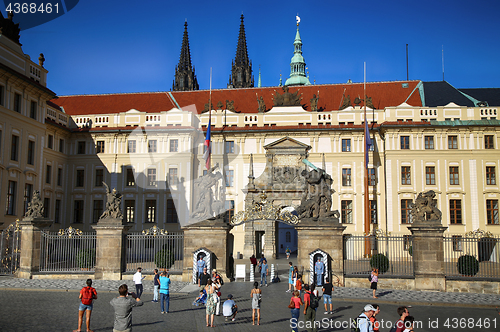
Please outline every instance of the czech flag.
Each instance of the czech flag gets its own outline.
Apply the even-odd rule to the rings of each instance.
[[[368,153],[372,144],[372,140],[371,140],[368,128],[368,123],[365,117],[365,127],[364,131],[365,141],[365,155],[366,161],[365,168],[368,168],[369,157],[369,153]]]
[[[209,119],[209,123],[207,129],[205,143],[204,141],[205,151],[203,157],[206,163],[206,169],[208,170],[210,169],[211,147],[211,119]]]

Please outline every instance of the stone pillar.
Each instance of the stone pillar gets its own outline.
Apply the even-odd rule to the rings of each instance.
[[[329,255],[331,259],[331,273],[335,274],[343,283],[343,231],[347,228],[338,222],[338,218],[332,218],[320,219],[316,221],[309,219],[302,219],[295,227],[298,233],[298,261],[297,265],[304,267],[303,282],[308,283],[310,279],[310,273],[314,273],[314,271],[309,271],[309,253],[317,249],[321,249]],[[329,276],[331,281],[331,276]]]
[[[443,233],[448,227],[424,225],[416,225],[408,227],[413,236],[412,248],[415,280],[415,289],[419,290],[434,291],[440,291],[444,292],[446,289],[444,267],[444,254]]]
[[[210,219],[183,227],[184,235],[184,255],[182,281],[188,282],[192,281],[193,269],[193,253],[200,248],[205,248],[211,251],[215,256],[212,262],[212,269],[215,268],[221,277],[226,279],[227,273],[226,274],[227,260],[229,255],[228,248],[228,234],[232,227],[221,219]]]
[[[97,224],[92,226],[96,233],[96,254],[95,279],[112,280],[122,280],[122,274],[126,269],[126,235],[131,226],[123,225],[121,219],[101,219]]]
[[[20,263],[20,267],[16,275],[17,277],[31,279],[33,274],[40,271],[41,247],[41,232],[48,229],[51,225],[52,221],[45,218],[22,218],[24,219],[18,223],[21,228],[21,244]]]

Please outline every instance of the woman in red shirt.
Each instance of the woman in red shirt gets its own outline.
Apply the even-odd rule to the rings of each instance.
[[[294,308],[291,308],[291,314],[292,318],[291,323],[292,327],[292,331],[297,332],[298,332],[297,323],[298,325],[298,319],[300,315],[300,308],[303,303],[300,297],[300,292],[296,290],[293,292],[293,296],[290,301],[290,305],[294,305]]]

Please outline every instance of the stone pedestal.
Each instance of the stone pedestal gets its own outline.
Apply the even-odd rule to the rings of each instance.
[[[413,236],[413,257],[415,281],[415,289],[427,291],[446,291],[444,267],[444,254],[443,233],[447,228],[439,225],[431,224],[416,223],[412,226],[408,227]]]
[[[210,219],[183,227],[184,235],[184,256],[182,281],[191,282],[193,274],[193,253],[200,248],[205,248],[209,250],[213,253],[214,257],[211,268],[216,269],[220,276],[226,279],[227,260],[229,256],[228,243],[228,234],[232,227],[221,219]]]
[[[310,273],[314,274],[314,271],[310,271],[309,253],[317,249],[324,251],[330,256],[331,262],[331,272],[337,276],[343,281],[343,232],[346,227],[341,225],[337,218],[325,218],[316,221],[312,219],[302,219],[295,227],[298,233],[298,261],[297,265],[304,267],[303,281],[307,283],[310,279]]]
[[[122,274],[126,268],[126,235],[131,226],[123,225],[121,219],[110,219],[101,219],[97,224],[92,226],[96,233],[96,254],[95,279],[112,280],[122,280]]]
[[[33,274],[40,271],[41,245],[41,234],[42,230],[46,230],[52,225],[52,221],[45,218],[25,218],[18,223],[21,228],[21,243],[20,266],[16,276],[20,278],[31,278]]]

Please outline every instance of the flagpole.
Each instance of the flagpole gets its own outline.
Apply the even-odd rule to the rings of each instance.
[[[212,105],[211,101],[212,79],[212,66],[210,69],[210,80],[209,99],[209,126],[211,126],[211,111]],[[211,167],[211,150],[210,152],[210,156],[209,154],[207,165],[208,165],[207,170],[208,171]],[[210,148],[211,149],[211,142],[209,142]],[[211,141],[211,136],[210,139]]]
[[[371,248],[370,241],[368,235],[370,232],[370,216],[369,205],[370,207],[368,184],[369,184],[368,177],[368,157],[367,159],[368,150],[367,152],[368,147],[367,145],[369,132],[367,132],[367,128],[366,101],[366,62],[364,62],[364,131],[364,193],[364,222],[365,244],[365,257],[369,257],[371,252]]]

